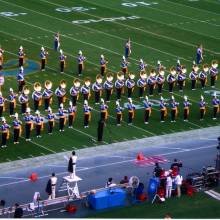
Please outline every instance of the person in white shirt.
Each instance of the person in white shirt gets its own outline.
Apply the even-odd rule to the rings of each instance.
[[[56,178],[55,173],[52,173],[52,174],[47,184],[46,191],[48,193],[49,197],[48,199],[55,199],[56,195],[56,191],[57,177]]]
[[[73,179],[75,177],[76,173],[76,167],[77,157],[75,151],[72,151],[72,155],[69,160],[68,167],[68,171],[70,174],[70,178]]]
[[[105,188],[116,186],[117,185],[113,182],[113,178],[108,178],[108,180],[105,186]]]
[[[183,178],[182,177],[179,173],[175,178],[175,183],[177,187],[177,197],[180,197],[181,195],[181,187]]]
[[[173,179],[172,180],[170,173],[167,177],[166,182],[166,198],[170,198],[172,193],[172,189]]]

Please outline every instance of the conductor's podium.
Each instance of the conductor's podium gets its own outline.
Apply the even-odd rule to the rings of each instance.
[[[119,188],[109,189],[108,187],[108,189],[101,191],[97,192],[94,194],[90,194],[88,197],[88,201],[92,208],[96,210],[99,210],[114,207],[120,206],[124,206],[125,205],[126,193],[123,189]]]

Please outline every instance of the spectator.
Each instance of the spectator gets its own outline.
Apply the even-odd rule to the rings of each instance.
[[[156,177],[160,177],[160,176],[162,169],[159,165],[158,161],[157,163],[156,161],[154,171],[154,176]]]
[[[168,175],[166,179],[166,198],[170,198],[172,193],[172,187],[173,181],[171,177],[171,175]]]
[[[128,176],[124,176],[124,177],[120,182],[120,184],[127,184],[129,181]]]
[[[181,193],[181,187],[183,178],[182,177],[179,173],[175,178],[175,181],[174,179],[177,189],[177,197],[179,197],[180,199]]]
[[[117,185],[113,182],[113,178],[108,178],[108,180],[105,187],[106,187],[106,188],[115,186]]]
[[[174,159],[174,161],[171,165],[171,168],[169,168],[173,170],[174,167],[177,167],[178,172],[182,166],[182,162],[177,160],[178,159]]]
[[[1,199],[3,200],[0,200],[0,207],[1,205],[4,209],[5,205],[5,202],[6,204],[5,200]]]
[[[15,209],[14,218],[22,218],[23,214],[23,210],[17,202],[15,205]]]

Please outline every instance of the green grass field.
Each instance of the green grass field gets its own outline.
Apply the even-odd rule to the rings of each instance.
[[[130,207],[117,208],[106,211],[99,212],[93,215],[89,216],[89,218],[145,218],[143,219],[150,218],[164,218],[167,213],[170,213],[171,218],[180,219],[194,218],[198,219],[209,218],[219,218],[220,212],[218,208],[220,202],[212,198],[202,192],[200,192],[191,197],[185,195],[180,198],[173,198],[166,200],[166,202],[161,204],[157,203],[153,204],[149,203],[150,202],[135,205]]]
[[[39,62],[40,49],[42,45],[50,52],[46,72],[37,71],[25,77],[27,85],[33,90],[33,83],[38,81],[44,84],[45,79],[50,79],[53,83],[53,90],[55,90],[63,78],[67,81],[67,91],[72,87],[72,82],[77,75],[77,65],[76,58],[79,48],[87,58],[84,73],[81,80],[88,75],[94,80],[100,69],[99,64],[100,54],[104,54],[109,61],[107,72],[117,73],[120,69],[120,64],[124,49],[125,42],[130,36],[132,43],[132,51],[129,70],[135,72],[138,79],[138,62],[141,57],[149,64],[147,72],[156,65],[157,60],[161,60],[163,65],[168,68],[176,64],[176,59],[180,58],[182,64],[186,65],[189,73],[196,54],[196,46],[202,42],[204,49],[204,63],[210,64],[213,59],[220,60],[220,51],[219,47],[220,37],[220,2],[216,0],[203,0],[192,2],[185,0],[169,0],[145,1],[141,2],[131,1],[108,0],[104,2],[100,0],[89,1],[83,0],[70,1],[66,0],[26,0],[0,0],[0,21],[1,25],[0,34],[0,44],[5,51],[4,56],[4,62],[17,58],[17,53],[19,46],[23,46],[28,59]],[[169,111],[166,123],[160,124],[159,108],[155,106],[148,126],[143,123],[144,109],[137,110],[133,126],[127,126],[127,110],[124,111],[123,126],[119,127],[115,126],[115,96],[113,96],[109,111],[110,115],[104,135],[104,143],[109,143],[158,135],[218,125],[220,120],[212,121],[211,95],[204,92],[211,90],[209,82],[205,91],[200,89],[200,82],[197,90],[192,92],[190,88],[190,81],[187,81],[185,91],[181,93],[175,88],[174,97],[180,102],[179,115],[176,123],[171,125]],[[100,116],[99,107],[94,105],[93,94],[89,103],[93,107],[91,124],[87,130],[83,128],[82,96],[79,101],[74,129],[66,129],[64,133],[59,133],[57,125],[52,136],[48,136],[45,130],[41,139],[35,138],[35,131],[32,132],[32,142],[26,142],[22,138],[19,145],[13,145],[11,137],[7,148],[0,150],[0,162],[4,162],[54,153],[97,145],[91,140],[96,138],[97,122]],[[61,47],[67,56],[67,66],[64,75],[59,73],[58,53],[53,50],[53,42],[54,34],[58,30],[61,35]],[[192,104],[189,122],[182,123],[182,109],[183,95],[188,95]],[[201,94],[205,96],[205,100],[209,103],[205,120],[200,123],[198,102]],[[10,86],[17,90],[17,84],[15,76],[5,77],[5,84],[2,89],[3,95],[7,97]],[[137,105],[144,105],[138,97],[136,88],[133,102]],[[166,84],[163,94],[163,98],[170,99]],[[57,100],[55,96],[52,108],[55,113],[57,109]],[[127,94],[124,94],[121,104],[127,103]],[[220,81],[218,79],[215,91],[220,91]],[[102,18],[118,18],[113,21],[103,21]],[[159,100],[159,96],[155,93],[153,99]],[[12,120],[7,117],[8,109],[5,114],[9,122]],[[3,12],[9,12],[7,17]],[[20,112],[19,105],[16,110]],[[69,106],[67,101],[65,107]],[[33,110],[33,101],[31,105]],[[42,108],[40,112],[44,113]]]

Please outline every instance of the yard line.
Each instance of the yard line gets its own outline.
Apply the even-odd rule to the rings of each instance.
[[[7,2],[0,0],[1,1],[5,3],[19,7],[31,11],[35,13],[41,14],[45,16],[50,17],[54,19],[56,19],[64,22],[69,23],[72,25],[73,25],[72,22],[70,22],[66,20],[61,19],[56,17],[45,14],[31,9],[26,8],[22,6]],[[153,32],[151,32],[144,30],[140,29],[140,30],[151,34],[159,36],[163,38],[173,39],[174,38],[166,37],[163,35],[157,34]],[[149,48],[153,50],[160,51],[160,50],[155,48],[138,43],[134,41],[132,41],[132,43],[143,46],[144,47]],[[95,31],[101,33],[102,33],[116,38],[126,40],[124,39],[114,35],[108,34],[108,33],[97,30]],[[135,29],[139,29],[133,26],[122,24],[118,22],[114,22],[114,23]],[[94,30],[94,29],[87,27],[84,26],[79,24],[74,24],[74,25],[82,27],[87,29],[91,29]],[[103,18],[101,17],[87,13],[83,12],[79,12],[81,13],[89,15],[94,17]],[[53,3],[46,1],[42,1],[47,3],[55,5],[61,6],[63,5]],[[216,52],[209,50],[205,48],[204,49],[204,50],[209,51],[215,53],[217,53]],[[191,47],[192,46],[197,47],[197,45],[190,44]],[[65,35],[60,35],[66,37],[68,37]],[[168,24],[164,23],[162,24],[166,25]],[[189,43],[187,43],[188,44],[189,46]],[[185,41],[184,43],[186,43]],[[182,57],[181,59],[183,59]],[[210,35],[209,36],[210,38]],[[177,55],[176,56],[177,58]]]
[[[132,26],[120,23],[116,21],[111,22],[123,26],[128,27],[132,29],[141,30],[139,31],[145,32],[149,34],[159,36],[161,38],[163,38],[175,41],[186,45],[189,46],[197,47],[197,45],[186,42],[173,38],[162,35],[152,32],[148,31]],[[40,0],[40,1],[49,3],[50,4],[63,7],[67,7],[66,6],[59,4],[54,3],[44,0]],[[99,16],[98,16],[85,12],[78,12],[80,13],[88,15],[93,17],[100,18],[104,18]],[[215,52],[211,50],[204,48],[204,50],[211,52],[213,52],[217,54],[220,54],[219,52]],[[140,45],[140,44],[134,41],[131,42],[134,44]],[[154,49],[149,46],[145,46],[143,47],[149,47],[147,48]],[[100,31],[98,32],[102,33],[107,34],[107,33]],[[147,19],[149,20],[156,21],[149,18]],[[82,25],[78,25],[80,26],[84,28],[84,26]],[[105,6],[105,8],[112,9],[110,8]],[[164,23],[162,24],[166,25],[168,24]],[[122,11],[116,10],[120,12]],[[156,22],[158,22],[157,20]],[[189,29],[188,31],[190,31]]]
[[[156,11],[160,11],[160,12],[172,15],[177,16],[191,20],[202,23],[205,23],[212,26],[219,27],[220,25],[207,22],[205,20],[201,20],[194,18],[182,15],[168,11],[159,9],[160,8],[156,8],[149,6],[147,7],[150,8]],[[82,0],[83,1],[87,2],[88,1]]]
[[[210,11],[203,9],[202,9],[195,7],[191,7],[191,6],[179,3],[170,1],[168,0],[163,0],[161,1],[172,3],[170,4],[175,4],[180,6],[181,7],[186,7],[190,8],[194,10],[197,10],[209,13],[217,15],[220,15],[220,13],[218,13]]]
[[[120,164],[132,162],[136,161],[136,159],[128,159],[130,160],[126,160],[117,162],[108,163],[100,165],[95,166],[91,166],[87,168],[83,168],[78,170],[78,172],[80,172],[99,168],[109,166],[114,166]],[[165,156],[175,154],[181,153],[190,152],[198,150],[206,149],[215,147],[217,147],[213,145],[209,145],[207,146],[194,148],[179,150],[174,151],[166,153],[161,154],[158,156]],[[30,180],[20,180],[22,181],[17,181],[9,183],[3,184],[0,185],[0,187],[9,186],[9,185],[13,185],[26,182]],[[46,175],[38,178],[39,179],[44,179],[50,177],[50,175]],[[59,172],[61,173],[56,173],[57,176],[64,175],[62,174],[66,174],[69,172]]]

